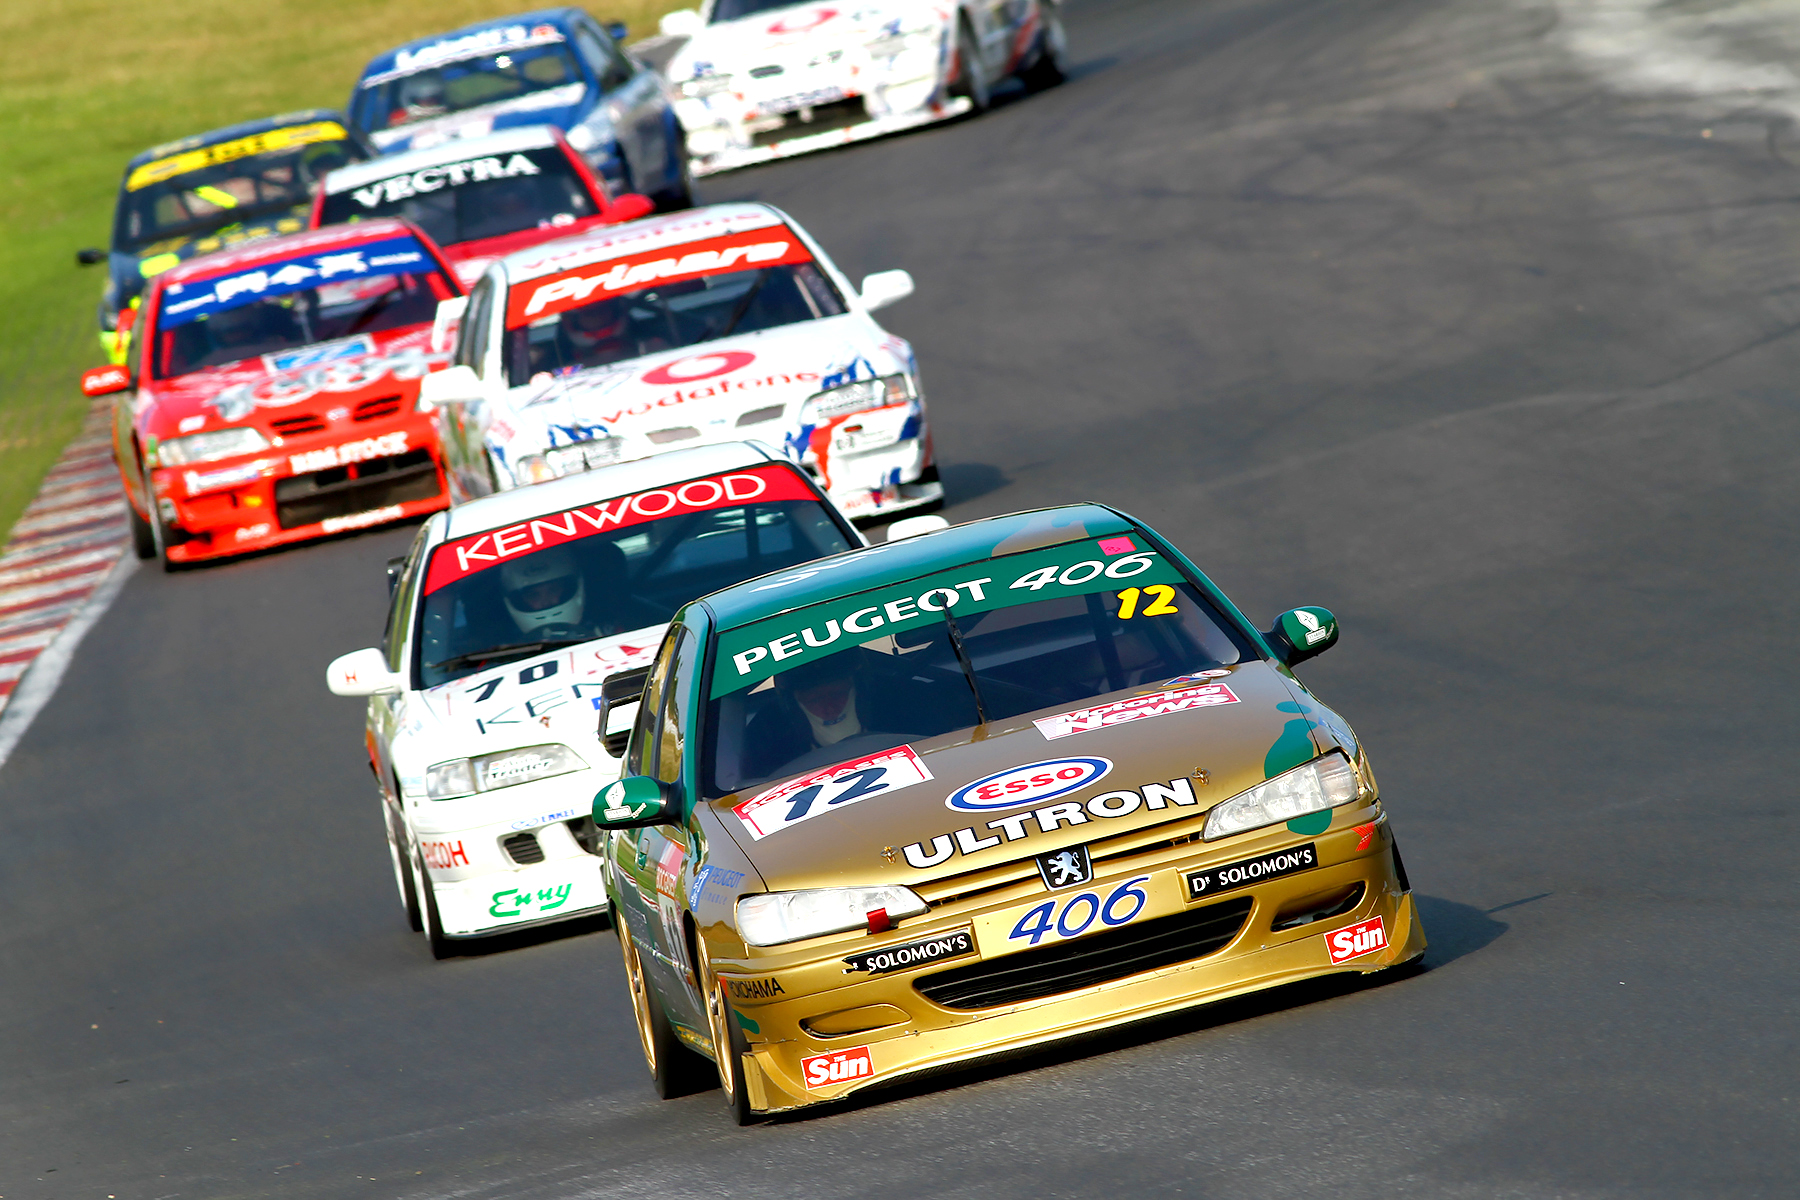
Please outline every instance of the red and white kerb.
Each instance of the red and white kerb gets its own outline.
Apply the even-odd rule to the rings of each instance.
[[[517,524],[444,543],[434,551],[423,590],[427,594],[512,558],[549,546],[561,544],[655,520],[748,503],[817,499],[815,494],[793,469],[777,464],[695,479],[535,518]]]

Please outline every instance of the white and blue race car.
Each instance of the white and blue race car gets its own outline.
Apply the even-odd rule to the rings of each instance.
[[[763,204],[731,204],[605,227],[512,254],[493,263],[468,295],[440,306],[439,333],[458,323],[452,366],[426,379],[420,407],[437,409],[453,499],[459,501],[688,446],[752,438],[778,447],[812,476],[844,511],[859,520],[936,506],[942,499],[917,364],[911,345],[878,326],[871,311],[912,293],[906,271],[879,271],[854,289],[818,245],[785,213]]]

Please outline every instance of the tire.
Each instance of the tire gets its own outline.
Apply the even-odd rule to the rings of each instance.
[[[128,501],[127,507],[135,557],[147,561],[158,557],[156,535],[150,523],[140,516],[135,507]]]
[[[677,121],[674,132],[676,140],[673,152],[678,162],[677,182],[654,197],[657,212],[664,213],[685,210],[694,207],[693,186],[690,159],[685,146],[685,133]]]
[[[387,822],[388,844],[397,887],[410,929],[414,932],[424,932],[423,916],[413,876],[402,848],[404,844],[392,816],[384,812]]]
[[[621,946],[634,1018],[644,1056],[657,1094],[662,1099],[673,1099],[703,1090],[710,1085],[703,1060],[679,1041],[670,1026],[660,1000],[643,968],[641,958],[623,912],[615,907],[613,914],[614,926]]]
[[[966,97],[972,102],[971,113],[980,113],[988,109],[991,99],[991,90],[980,65],[974,38],[966,22],[959,19],[957,27],[957,46],[958,72],[949,89],[953,96]]]
[[[1019,73],[1020,81],[1031,91],[1039,91],[1061,84],[1066,78],[1066,65],[1067,57],[1066,36],[1060,16],[1059,5],[1050,0],[1039,0],[1042,25],[1037,53],[1030,65]]]
[[[715,1050],[718,1079],[727,1110],[736,1125],[743,1126],[758,1122],[762,1116],[750,1106],[743,1062],[748,1050],[742,1031],[731,1009],[723,984],[712,971],[703,938],[696,938],[700,970],[710,1034]]]
[[[150,476],[140,456],[138,460],[138,472],[145,485],[148,514],[147,520],[143,521],[144,532],[141,538],[138,528],[140,521],[134,508],[128,503],[131,519],[134,549],[140,559],[148,560],[159,559],[165,572],[172,572],[177,569],[167,556],[167,538],[153,491],[150,486]]]
[[[442,961],[455,955],[457,950],[453,942],[444,935],[439,913],[427,871],[418,852],[414,851],[410,857],[415,888],[422,901],[422,928],[434,959]]]

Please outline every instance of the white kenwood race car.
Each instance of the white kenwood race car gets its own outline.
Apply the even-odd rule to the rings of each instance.
[[[458,506],[429,518],[406,556],[389,565],[392,598],[384,645],[341,656],[327,668],[327,684],[336,695],[368,696],[366,743],[380,789],[398,889],[413,927],[426,933],[437,958],[454,953],[454,941],[601,911],[607,903],[599,871],[602,839],[591,818],[595,792],[619,775],[623,736],[609,753],[598,735],[601,684],[607,676],[651,663],[670,618],[683,604],[726,585],[866,544],[860,534],[805,474],[769,447],[739,442],[692,449],[612,467]],[[629,714],[621,707],[608,730],[629,729]]]
[[[748,438],[778,446],[815,478],[847,514],[862,520],[942,502],[915,357],[909,344],[878,326],[869,311],[912,293],[906,271],[879,271],[854,290],[817,244],[786,215],[765,204],[731,204],[605,227],[508,255],[494,263],[468,295],[439,306],[440,334],[459,321],[453,364],[423,380],[420,408],[437,408],[452,496],[457,501],[686,446]]]
[[[685,129],[695,176],[873,137],[983,109],[996,82],[1014,75],[1032,89],[1052,85],[1064,78],[1065,40],[1057,0],[875,0],[856,4],[796,3],[791,0],[709,0],[699,9],[670,13],[662,19],[662,33],[689,38],[668,64],[667,74],[680,96],[675,110]]]

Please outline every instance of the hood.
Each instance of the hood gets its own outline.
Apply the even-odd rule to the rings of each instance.
[[[667,628],[657,625],[512,662],[419,692],[413,718],[405,732],[416,737],[430,733],[432,743],[442,751],[432,761],[451,756],[472,756],[551,741],[573,746],[591,766],[617,771],[619,763],[598,750],[595,701],[602,681],[612,673],[650,664]],[[534,678],[536,682],[521,685],[520,677]]]
[[[575,82],[488,105],[463,110],[440,117],[391,129],[374,131],[369,136],[382,153],[391,154],[410,149],[425,149],[461,138],[482,137],[498,130],[533,125],[552,124],[567,132],[580,121],[590,106],[589,87],[585,82]]]
[[[924,6],[910,4],[814,4],[761,12],[732,21],[707,25],[690,39],[672,59],[667,76],[678,81],[713,72],[732,73],[738,69],[769,64],[788,64],[800,56],[809,60],[840,45],[858,50],[875,38],[919,25],[931,15],[942,21],[955,11],[953,6]]]
[[[910,369],[905,344],[877,329],[865,317],[851,313],[658,353],[544,383],[515,402],[513,450],[520,452],[603,436],[644,436],[685,431],[656,445],[761,437],[765,440],[787,440],[796,454],[807,442],[799,426],[800,405],[814,393],[840,384]],[[764,432],[744,427],[784,421]],[[760,419],[737,424],[751,414]]]
[[[158,240],[131,251],[112,251],[109,258],[109,269],[112,273],[121,306],[141,294],[148,279],[195,256],[238,247],[267,238],[302,231],[307,226],[311,205],[310,201],[290,208],[264,213],[248,221],[227,224],[211,230]]]
[[[560,238],[577,235],[608,223],[608,216],[601,214],[575,220],[567,224],[524,229],[510,234],[441,246],[445,258],[451,263],[459,282],[466,290],[472,288],[494,261],[513,252]]]
[[[231,426],[252,425],[273,436],[324,429],[324,423],[355,419],[360,404],[399,395],[404,403],[416,395],[419,379],[448,360],[448,352],[430,351],[430,326],[422,325],[342,339],[196,371],[151,385],[155,403],[145,431],[156,440]],[[296,419],[311,427],[303,430],[292,427]],[[379,415],[389,415],[397,409],[388,408]]]
[[[916,761],[903,756],[888,763],[894,789],[755,836],[738,812],[771,791],[791,792],[834,767],[714,802],[711,809],[772,890],[886,883],[909,885],[982,870],[1161,823],[1191,820],[1219,802],[1313,757],[1331,741],[1317,736],[1295,691],[1272,665],[1255,659],[1214,673],[1066,710],[1076,713],[1152,694],[1161,713],[1048,738],[1034,722],[976,739],[968,731],[912,744]],[[1043,830],[1034,813],[1061,803],[1088,820]],[[1123,814],[1102,818],[1081,805],[1107,793],[1134,793],[1139,803],[1122,794],[1109,803]],[[1033,764],[1046,769],[1009,780],[957,797],[972,784]],[[1052,722],[1051,731],[1067,730],[1072,722]],[[779,798],[772,811],[792,811]],[[1195,771],[1205,771],[1207,783],[1196,783]],[[940,859],[923,868],[914,859]],[[890,865],[883,851],[897,850]]]

